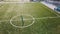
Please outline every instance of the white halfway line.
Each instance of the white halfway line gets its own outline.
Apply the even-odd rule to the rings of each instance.
[[[60,16],[58,17],[48,17],[36,18],[34,19],[49,19],[47,18],[51,19],[56,18],[60,18]]]
[[[41,18],[34,18],[37,19],[49,19],[47,18],[51,19],[56,18],[60,18],[60,17],[43,17]],[[11,20],[1,20],[0,22],[9,21]],[[33,20],[31,19],[22,19],[25,20]],[[18,20],[12,20],[15,21],[20,21]]]

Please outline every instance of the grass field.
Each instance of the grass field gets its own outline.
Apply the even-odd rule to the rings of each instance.
[[[60,34],[60,15],[54,11],[40,3],[36,3],[38,2],[34,3],[21,3],[19,4],[15,3],[17,4],[11,3],[12,4],[6,3],[1,3],[0,6],[0,34]],[[23,26],[21,27],[26,26],[30,24],[34,21],[34,23],[30,26],[28,27],[21,28],[17,27],[15,27],[12,25],[11,25],[10,21],[12,21],[12,23],[17,26]],[[15,19],[14,17],[15,15]],[[32,19],[34,18],[34,20]],[[18,16],[17,17],[17,15],[18,15]],[[21,15],[22,15],[22,16],[21,17]],[[29,15],[30,15],[30,16],[29,17]]]

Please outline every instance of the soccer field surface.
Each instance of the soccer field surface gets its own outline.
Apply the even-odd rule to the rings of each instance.
[[[44,5],[40,3],[36,3],[38,2],[34,3],[1,3],[0,6],[0,34],[60,34],[60,14],[57,13]]]

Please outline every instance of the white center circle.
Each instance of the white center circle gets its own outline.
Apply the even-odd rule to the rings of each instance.
[[[19,28],[23,28],[28,27],[34,24],[35,20],[36,19],[32,16],[27,14],[23,14],[22,16],[26,16],[31,17],[32,21],[33,19],[32,23],[28,24],[30,25],[22,26],[18,26],[12,23],[13,19],[17,18],[18,17],[22,15],[18,15],[11,18],[10,23],[12,26]],[[22,19],[25,20],[27,19]],[[28,18],[28,20],[29,20],[29,19]]]

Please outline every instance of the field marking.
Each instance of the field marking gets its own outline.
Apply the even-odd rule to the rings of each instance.
[[[15,21],[13,19],[19,16],[21,16],[21,15],[18,15],[11,18],[10,23],[13,26],[18,28],[25,28],[25,27],[28,27],[35,23],[35,19],[47,19],[48,18],[52,19],[52,18],[60,18],[60,17],[42,17],[42,18],[35,18],[32,15],[28,15],[28,14],[22,14],[23,16],[29,16],[32,17],[33,20],[32,23],[26,26],[17,26],[12,23],[12,21]],[[30,20],[30,19],[23,19],[23,20]],[[15,20],[16,21],[16,20]]]
[[[18,20],[12,20],[15,18],[20,16],[22,15],[18,15],[13,17],[9,20],[4,20],[5,21],[9,21],[10,24],[15,27],[19,28],[23,28],[28,27],[34,24],[36,20],[37,19],[49,19],[47,18],[51,19],[56,18],[60,18],[60,17],[45,17],[39,18],[34,18],[34,16],[26,14],[21,14],[24,16],[28,16],[29,18],[29,16],[33,19],[32,23],[26,26],[17,26],[12,23],[12,21],[20,21]],[[32,20],[30,19],[22,19],[25,20]],[[4,21],[2,20],[1,22],[0,20],[0,23]]]
[[[34,22],[33,20],[33,23],[27,26],[17,26],[11,23],[12,20],[4,20],[0,21],[0,23],[4,21],[5,23],[5,21],[9,21],[12,26],[19,28],[23,28],[28,27],[35,23],[36,19],[46,19],[50,18],[48,19],[60,18],[60,17],[43,17],[41,18],[33,18]],[[30,19],[22,19],[25,20],[32,20]],[[17,21],[19,20],[14,20]]]
[[[41,18],[34,18],[37,19],[48,19],[49,18],[49,19],[60,18],[60,17],[43,17]]]
[[[59,18],[60,15],[57,14],[52,11],[53,10],[48,9],[50,12],[51,10],[51,13],[53,13],[57,15]],[[47,9],[46,7],[45,8]]]
[[[49,19],[47,18],[52,19],[60,18],[60,17],[43,17],[41,18],[34,18],[37,19]],[[9,20],[0,20],[0,22],[11,21]],[[25,20],[33,20],[31,19],[22,19]],[[18,20],[12,20],[15,21],[20,21]]]
[[[55,12],[53,12],[54,10],[52,11],[52,10],[48,9],[49,11],[51,11],[51,13],[53,13],[59,17],[60,15],[56,14],[57,12],[55,13]],[[41,3],[46,6],[45,4]],[[47,7],[45,7],[47,9]],[[43,7],[44,7],[44,6]],[[48,7],[49,8],[49,7]]]
[[[18,2],[14,1],[16,2],[0,2],[1,3],[10,3],[8,4],[13,3],[36,3],[34,2]]]
[[[31,24],[24,26],[17,26],[12,23],[13,19],[20,16],[22,15],[13,16],[10,20],[10,24],[15,27],[19,28],[23,28],[28,27],[34,24],[35,22],[35,18],[31,15],[25,14],[21,14],[23,15],[21,16],[26,16],[31,17],[33,20]]]

